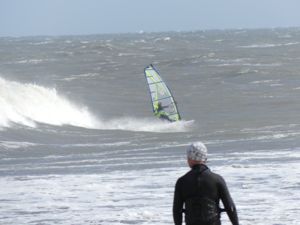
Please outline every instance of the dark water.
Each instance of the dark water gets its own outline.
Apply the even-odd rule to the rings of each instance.
[[[224,176],[239,210],[241,224],[299,224],[299,202],[300,118],[299,113],[300,81],[299,76],[300,62],[300,29],[202,31],[187,33],[165,33],[48,37],[0,38],[0,224],[172,224],[171,210],[174,184],[177,178],[187,171],[185,160],[185,148],[192,141],[202,141],[207,144],[209,152],[209,167]],[[151,63],[156,66],[172,91],[177,102],[183,121],[171,124],[157,120],[152,115],[150,101],[142,69]],[[230,224],[225,214],[223,224]]]

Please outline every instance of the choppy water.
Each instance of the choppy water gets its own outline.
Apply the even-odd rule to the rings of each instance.
[[[299,224],[300,202],[300,107],[299,103],[300,95],[300,28],[287,29],[257,30],[235,30],[196,32],[50,37],[0,38],[0,224],[159,224],[172,224],[171,210],[175,180],[188,170],[185,160],[185,148],[190,142],[200,140],[207,144],[209,151],[209,165],[212,170],[224,176],[237,206],[242,225],[289,224]],[[176,98],[183,122],[169,124],[153,118],[143,70],[150,63],[155,64]],[[230,224],[226,215],[222,215],[223,224]]]

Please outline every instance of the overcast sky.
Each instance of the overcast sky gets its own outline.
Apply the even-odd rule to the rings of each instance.
[[[209,29],[250,28],[258,28],[291,27],[300,26],[300,0],[0,0],[0,36],[18,36],[88,34],[111,33],[137,32],[142,31],[149,32],[172,31],[185,31]]]

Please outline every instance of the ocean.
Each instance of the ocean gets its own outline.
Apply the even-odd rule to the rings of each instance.
[[[176,180],[188,171],[185,154],[186,148],[193,141],[203,141],[208,147],[208,167],[224,177],[238,210],[241,225],[300,225],[300,219],[300,64],[300,28],[246,30],[242,29],[183,32],[148,33],[75,36],[0,37],[0,224],[65,225],[99,224],[104,225],[130,224],[147,225],[162,225],[173,224],[172,213],[173,192]],[[153,116],[150,98],[143,70],[150,63],[154,64],[171,90],[176,100],[183,121],[172,123],[161,121]],[[222,224],[230,224],[226,214],[222,214]]]

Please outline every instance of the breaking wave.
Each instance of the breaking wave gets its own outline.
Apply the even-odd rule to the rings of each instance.
[[[95,128],[96,118],[88,111],[87,107],[77,105],[71,102],[66,98],[59,95],[55,88],[48,88],[33,84],[28,83],[24,84],[17,82],[6,80],[0,77],[0,127],[9,127],[15,124],[20,124],[25,126],[36,127],[38,123],[42,123],[59,126],[64,125],[70,125],[91,128]]]
[[[99,116],[91,113],[87,107],[73,102],[57,92],[56,88],[48,88],[36,84],[26,83],[21,83],[4,79],[0,77],[0,128],[9,128],[16,124],[31,127],[37,127],[39,123],[47,124],[57,126],[69,125],[91,129],[120,130],[159,132],[183,132],[189,129],[191,121],[182,121],[174,123],[170,123],[151,119],[121,118],[106,120],[101,120]]]

